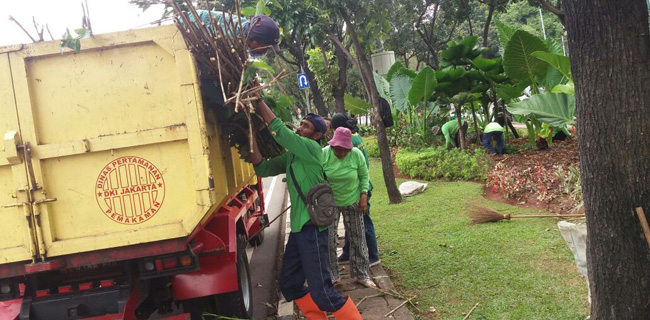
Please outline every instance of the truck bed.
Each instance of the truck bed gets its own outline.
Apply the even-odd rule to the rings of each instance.
[[[214,113],[203,104],[195,62],[175,26],[162,26],[96,36],[82,40],[80,52],[59,49],[61,43],[54,41],[0,48],[0,131],[4,136],[4,149],[0,155],[0,204],[5,232],[0,233],[0,264],[24,261],[38,262],[47,258],[186,237],[213,211],[250,181],[254,174],[250,165],[238,159],[238,155],[221,136]]]

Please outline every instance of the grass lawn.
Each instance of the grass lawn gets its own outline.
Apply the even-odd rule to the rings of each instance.
[[[472,225],[466,215],[468,203],[478,202],[504,213],[521,214],[536,214],[542,212],[487,201],[481,196],[482,184],[467,182],[430,182],[424,193],[407,199],[399,205],[389,205],[379,161],[374,159],[371,163],[370,175],[375,187],[371,201],[371,216],[376,227],[382,264],[390,270],[393,281],[401,291],[417,295],[421,314],[416,316],[420,319],[463,319],[463,314],[479,303],[469,319],[584,319],[588,313],[586,281],[578,272],[571,252],[565,244],[556,226],[557,220],[552,218],[524,219],[485,224]],[[436,313],[428,313],[430,307],[435,307]]]

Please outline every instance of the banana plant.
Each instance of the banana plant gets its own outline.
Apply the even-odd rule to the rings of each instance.
[[[426,142],[425,137],[429,134],[428,125],[428,120],[430,116],[439,112],[437,105],[431,101],[434,92],[435,92],[437,84],[436,72],[428,66],[418,72],[416,72],[406,69],[401,63],[397,62],[392,66],[387,75],[390,83],[390,100],[395,108],[398,112],[398,117],[404,120],[406,126],[405,130],[422,138],[422,142]]]

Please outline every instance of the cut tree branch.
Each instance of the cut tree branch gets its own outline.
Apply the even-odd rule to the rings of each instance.
[[[33,42],[37,42],[23,26],[12,16],[9,16],[9,20],[12,21],[18,25],[21,29],[32,41]]]

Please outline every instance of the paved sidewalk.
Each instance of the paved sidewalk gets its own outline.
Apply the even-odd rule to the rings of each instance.
[[[380,291],[387,291],[394,290],[393,284],[387,273],[381,265],[381,264],[371,267],[371,271],[373,279],[378,286],[380,290],[367,288],[362,285],[357,283],[349,277],[349,263],[339,263],[339,269],[343,269],[341,273],[342,284],[336,288],[342,295],[351,297],[358,307],[364,320],[392,319],[405,320],[410,320],[414,319],[408,309],[407,304],[401,305],[405,302],[390,295],[382,295]],[[285,320],[304,319],[296,307],[292,303],[288,303],[281,298],[278,309],[278,320]],[[339,246],[343,245],[344,228],[342,219],[339,224]],[[399,306],[399,308],[386,318],[385,316]],[[287,218],[287,228],[290,224]],[[290,231],[287,230],[287,239]],[[338,253],[342,250],[339,247]],[[333,315],[329,317],[333,320]]]

